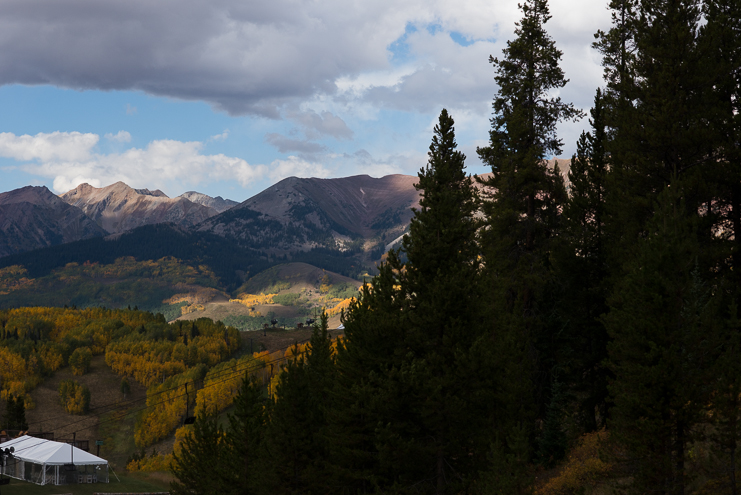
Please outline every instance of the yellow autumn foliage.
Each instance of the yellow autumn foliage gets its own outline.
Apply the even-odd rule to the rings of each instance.
[[[214,367],[209,371],[204,379],[204,388],[198,390],[195,409],[195,414],[220,412],[232,405],[234,399],[238,393],[244,377],[249,374],[253,374],[263,367],[262,360],[257,360],[248,355],[238,359],[234,359],[222,363]]]
[[[173,458],[172,454],[168,454],[164,455],[160,454],[154,454],[156,455],[146,456],[142,459],[130,461],[126,466],[126,470],[130,472],[141,471],[139,472],[169,471]]]
[[[328,317],[331,317],[341,313],[343,310],[347,310],[354,298],[348,298],[341,301],[331,308],[325,308],[326,313]]]
[[[192,304],[181,307],[181,315],[184,315],[199,311],[203,311],[205,310],[205,306],[201,304]]]
[[[262,293],[258,295],[245,293],[240,295],[235,299],[230,299],[230,302],[234,302],[242,304],[246,306],[251,307],[263,304],[273,304],[273,297],[277,294],[266,294]]]
[[[611,465],[600,458],[600,448],[608,441],[609,434],[604,430],[584,435],[578,445],[568,456],[565,464],[557,476],[550,479],[544,484],[536,489],[535,495],[568,495],[582,493],[587,489],[593,488],[603,482],[612,469]]]

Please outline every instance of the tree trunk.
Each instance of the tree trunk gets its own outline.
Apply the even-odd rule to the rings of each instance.
[[[439,447],[437,453],[436,484],[436,495],[443,495],[445,487],[444,464],[444,456],[442,447]]]

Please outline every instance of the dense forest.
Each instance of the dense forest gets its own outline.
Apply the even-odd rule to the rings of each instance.
[[[612,27],[596,34],[595,48],[602,56],[605,86],[596,90],[589,131],[581,134],[573,160],[548,168],[545,159],[561,152],[557,123],[582,117],[582,113],[556,95],[567,82],[559,65],[561,54],[545,29],[550,16],[546,0],[524,0],[522,18],[501,57],[491,58],[498,90],[494,98],[489,144],[477,153],[493,169],[480,194],[464,170],[464,155],[456,150],[453,118],[443,109],[434,132],[427,166],[418,173],[422,200],[400,249],[389,253],[379,273],[344,313],[345,336],[334,354],[318,329],[307,354],[289,364],[269,400],[251,380],[245,380],[226,427],[202,412],[173,462],[173,493],[433,493],[437,494],[610,493],[608,487],[640,494],[738,493],[737,447],[741,434],[741,235],[741,4],[736,0],[611,0]]]

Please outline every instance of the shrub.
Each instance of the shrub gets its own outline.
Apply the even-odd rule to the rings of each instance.
[[[89,371],[92,355],[92,350],[88,347],[83,347],[81,348],[77,348],[72,354],[69,359],[69,363],[74,375],[83,375]]]
[[[60,383],[59,392],[60,403],[68,414],[86,414],[89,410],[91,394],[87,386],[71,380],[65,380]]]

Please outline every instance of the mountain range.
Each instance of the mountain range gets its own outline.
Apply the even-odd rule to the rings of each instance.
[[[0,194],[0,257],[97,237],[112,241],[143,226],[164,224],[171,225],[181,235],[207,235],[228,240],[235,245],[267,257],[291,257],[297,253],[324,248],[346,254],[354,253],[367,260],[380,258],[381,253],[405,232],[412,214],[411,208],[419,206],[419,194],[414,185],[418,178],[414,176],[394,175],[378,178],[363,175],[336,179],[287,178],[241,203],[192,191],[172,199],[160,190],[134,189],[120,181],[100,189],[85,183],[57,197],[45,187],[30,186]]]
[[[106,231],[79,208],[68,204],[45,187],[29,186],[0,194],[0,257],[44,247],[71,242],[87,238],[106,235]]]

